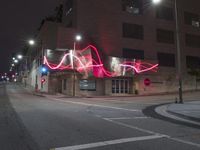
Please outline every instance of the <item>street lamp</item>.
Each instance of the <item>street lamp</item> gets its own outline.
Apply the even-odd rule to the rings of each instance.
[[[180,42],[180,31],[179,26],[178,13],[177,0],[174,0],[174,4],[175,20],[175,29],[176,41],[177,57],[177,63],[178,71],[177,73],[178,77],[179,89],[178,87],[179,95],[179,103],[183,103],[182,85],[182,76],[181,61],[181,57]],[[160,2],[163,0],[153,0],[151,1],[155,4],[161,3]]]
[[[17,58],[20,60],[24,57],[20,54],[16,56],[18,57]]]
[[[35,41],[31,39],[31,40],[28,41],[29,45],[34,45],[35,43]]]
[[[160,3],[162,1],[160,0],[152,0],[153,3],[156,4]]]
[[[72,57],[75,55],[76,47],[76,40],[78,42],[82,40],[82,36],[78,34],[78,35],[75,36],[74,47],[73,53],[71,53],[71,56],[73,54],[73,56],[70,57],[73,59],[71,59],[72,61],[73,75],[73,96],[77,95],[75,93],[76,88],[75,79],[76,72],[75,74],[75,70],[74,59],[74,57]]]
[[[14,63],[18,63],[19,62],[16,58],[14,61]]]

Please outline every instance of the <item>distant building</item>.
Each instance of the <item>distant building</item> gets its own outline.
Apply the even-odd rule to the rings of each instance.
[[[38,36],[40,43],[35,51],[34,60],[29,75],[29,84],[40,90],[51,93],[60,93],[79,96],[84,95],[88,96],[97,95],[118,95],[143,94],[173,92],[178,90],[177,67],[176,32],[175,28],[174,5],[173,0],[166,0],[155,6],[150,0],[63,0],[63,14],[62,23],[55,23],[46,21],[42,27]],[[189,69],[200,69],[200,17],[199,0],[194,0],[186,1],[178,0],[178,16],[180,31],[181,53],[182,63],[183,85],[183,90],[195,90],[197,80],[188,74]],[[49,72],[47,76],[42,77],[46,81],[42,84],[41,82],[41,66],[43,62],[43,56],[45,56],[52,67],[57,66],[65,54],[73,53],[75,39],[76,34],[81,34],[83,39],[76,43],[77,58],[73,58],[73,65],[69,55],[63,62],[62,65],[54,70],[49,68]],[[87,51],[87,56],[93,58],[92,62],[83,59],[86,55],[79,51],[89,45],[93,45],[97,49],[103,63],[98,63],[99,66],[93,62],[99,61],[95,52],[90,46]],[[82,62],[84,66],[88,63],[94,67],[87,69],[87,76],[79,65]],[[149,71],[142,72],[145,68]],[[81,62],[75,59],[80,58]],[[158,68],[154,65],[159,64]],[[105,70],[102,70],[102,64]]]

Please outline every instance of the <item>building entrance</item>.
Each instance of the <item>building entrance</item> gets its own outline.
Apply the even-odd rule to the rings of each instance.
[[[130,80],[126,79],[115,79],[113,80],[112,81],[112,93],[126,94],[130,93]]]

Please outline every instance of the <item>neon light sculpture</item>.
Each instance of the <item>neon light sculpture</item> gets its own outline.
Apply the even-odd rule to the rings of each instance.
[[[92,73],[92,75],[98,78],[111,77],[124,76],[128,72],[132,72],[133,74],[137,73],[138,74],[150,71],[156,72],[158,67],[158,64],[153,64],[145,62],[133,60],[134,61],[123,61],[115,65],[118,67],[117,71],[108,71],[105,67],[98,52],[97,48],[91,45],[90,45],[88,46],[82,50],[78,50],[74,52],[72,51],[74,50],[70,50],[70,52],[65,54],[62,58],[59,64],[55,64],[48,61],[46,56],[44,56],[44,64],[48,66],[50,69],[55,70],[71,70],[75,69],[78,72],[85,75],[85,76],[89,76],[89,73]],[[64,64],[64,61],[67,59],[71,60],[69,64]]]

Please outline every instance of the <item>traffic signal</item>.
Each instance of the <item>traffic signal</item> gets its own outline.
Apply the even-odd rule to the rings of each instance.
[[[41,80],[42,85],[44,83],[45,83],[46,80],[43,78]]]
[[[48,71],[47,67],[43,64],[41,68],[41,76],[47,76],[48,72]]]

